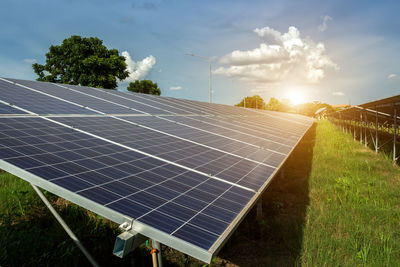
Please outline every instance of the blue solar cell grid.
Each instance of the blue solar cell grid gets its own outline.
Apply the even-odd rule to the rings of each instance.
[[[125,93],[114,90],[108,90],[98,89],[87,87],[83,87],[72,85],[65,85],[66,87],[80,91],[112,102],[132,108],[141,112],[138,113],[159,114],[170,114],[171,112],[158,107],[155,105],[151,106],[143,104],[139,101],[135,101],[134,99],[127,99]]]
[[[49,94],[74,103],[97,110],[104,113],[113,114],[139,114],[142,112],[132,110],[128,108],[111,103],[98,98],[93,97],[79,92],[64,88],[52,83],[44,82],[36,82],[23,80],[9,79],[12,81],[34,89],[44,93]],[[60,86],[65,86],[64,84]]]
[[[71,191],[156,228],[206,249],[212,245],[247,203],[254,193],[205,176],[178,167],[104,141],[40,118],[0,118],[0,158],[18,167]],[[192,229],[192,235],[183,235],[188,229]]]
[[[233,183],[244,184],[252,189],[257,190],[261,187],[273,172],[274,168],[250,161],[246,159],[219,151],[161,133],[110,117],[93,117],[89,118],[75,117],[58,117],[53,119],[57,121],[96,135],[101,137],[159,157],[166,160],[197,170]],[[237,151],[242,150],[244,146],[236,146]],[[245,181],[248,177],[252,177],[251,180]],[[264,173],[256,172],[263,169]],[[225,146],[232,146],[228,142]],[[254,173],[260,173],[256,177]]]
[[[26,114],[26,112],[24,112],[11,106],[4,104],[0,103],[0,115],[19,114]]]
[[[0,100],[4,101],[17,106],[38,114],[94,114],[94,112],[84,108],[59,100],[33,91],[4,81],[0,79]]]
[[[0,159],[62,188],[137,221],[195,245],[205,250],[209,250],[250,202],[255,200],[257,194],[284,160],[311,124],[312,120],[298,119],[294,116],[209,103],[77,86],[8,79],[11,83],[0,80],[0,99],[10,105],[0,104],[0,145]],[[71,116],[60,116],[34,117],[16,108],[12,105],[43,115],[52,114],[80,114]],[[102,113],[118,115],[109,116]]]

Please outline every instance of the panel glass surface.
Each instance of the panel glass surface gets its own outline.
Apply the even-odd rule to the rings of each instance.
[[[17,85],[13,84],[0,80],[0,100],[17,106],[38,114],[94,114],[94,112],[84,108],[56,99],[22,87]]]
[[[18,80],[12,81],[39,91],[32,90],[0,80],[0,100],[39,114],[71,114],[66,116],[28,117],[14,114],[24,114],[17,109],[0,103],[0,119],[0,159],[70,192],[79,195],[113,211],[179,239],[190,243],[207,251],[227,233],[244,209],[254,202],[262,189],[312,123],[311,119],[291,114],[284,114],[195,101],[69,85],[64,85]],[[99,114],[121,114],[116,117]],[[99,111],[92,112],[84,106]],[[62,101],[51,96],[66,100]]]
[[[9,79],[12,81],[26,86],[40,91],[72,102],[83,106],[91,108],[104,113],[111,114],[141,114],[141,112],[137,111],[121,106],[106,101],[99,98],[93,97],[84,93],[85,90],[78,86],[76,87],[81,90],[76,90],[66,89],[67,86],[63,85],[57,85],[52,83],[44,82],[37,82],[21,80],[13,79]]]
[[[126,93],[115,90],[107,90],[88,87],[70,85],[66,85],[67,87],[101,98],[112,102],[118,104],[131,108],[137,111],[142,113],[155,114],[171,114],[171,112],[163,109],[156,106],[151,106],[141,103],[141,101],[137,101],[133,99],[130,99]]]
[[[0,118],[0,159],[4,160],[41,178],[102,205],[160,230],[206,249],[211,246],[248,202],[254,193],[191,171],[186,170],[144,155],[101,140],[40,118]],[[191,235],[184,235],[187,228],[193,229]]]
[[[189,168],[201,171],[209,175],[217,177],[232,183],[239,183],[248,175],[247,173],[235,172],[237,168],[236,164],[241,163],[243,169],[249,172],[256,171],[252,168],[258,169],[261,168],[268,171],[261,175],[257,180],[252,179],[248,181],[251,189],[258,190],[262,185],[261,181],[266,181],[275,168],[266,166],[260,163],[256,163],[244,158],[233,155],[238,151],[243,150],[246,145],[239,145],[230,143],[226,143],[220,146],[222,148],[226,147],[233,152],[230,154],[210,148],[158,132],[135,125],[129,122],[109,117],[93,117],[89,118],[75,117],[58,117],[52,119],[107,139],[161,158],[165,160],[179,164]],[[250,152],[256,154],[257,150]],[[271,155],[263,155],[267,158]]]
[[[24,112],[11,106],[4,104],[0,103],[0,115],[4,115],[17,114],[26,114],[26,112]]]

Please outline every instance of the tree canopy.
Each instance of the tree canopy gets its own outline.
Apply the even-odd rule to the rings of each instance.
[[[63,41],[61,45],[54,45],[50,46],[49,51],[46,55],[46,64],[42,65],[36,63],[32,65],[34,72],[39,76],[38,81],[45,81],[49,82],[70,84],[113,89],[117,88],[117,78],[122,80],[128,77],[129,73],[123,56],[119,56],[118,50],[114,49],[108,49],[103,45],[103,41],[95,37],[84,38],[84,37],[73,35]]]
[[[266,109],[268,110],[284,112],[288,112],[291,110],[290,106],[286,103],[284,103],[288,101],[284,101],[282,102],[277,99],[278,98],[271,97],[267,105],[266,104]]]
[[[147,94],[160,95],[161,93],[161,91],[157,83],[154,83],[150,80],[140,80],[142,81],[137,80],[135,81],[130,83],[126,90],[128,90],[132,92],[144,93]]]
[[[263,99],[263,98],[258,95],[256,95],[249,97],[244,97],[246,98],[242,99],[240,103],[235,105],[235,106],[242,107],[251,108],[264,109],[265,107],[265,103]]]

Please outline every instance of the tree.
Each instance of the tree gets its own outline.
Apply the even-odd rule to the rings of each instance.
[[[249,97],[245,97],[245,99],[241,100],[241,102],[240,103],[235,105],[235,106],[242,107],[251,108],[264,109],[265,107],[265,103],[263,99],[259,96],[257,95],[256,95]]]
[[[154,83],[150,80],[140,80],[142,81],[136,80],[135,82],[131,82],[127,88],[128,91],[142,93],[148,94],[159,95],[161,94],[161,91],[157,84],[158,83]]]
[[[70,84],[113,89],[117,88],[117,78],[122,80],[128,77],[129,73],[126,69],[126,65],[124,56],[119,56],[118,50],[114,49],[108,49],[103,45],[103,41],[95,37],[84,38],[75,35],[64,40],[61,45],[50,46],[49,51],[46,55],[46,64],[42,65],[36,63],[32,65],[34,72],[39,76],[38,81],[44,81],[49,82]]]

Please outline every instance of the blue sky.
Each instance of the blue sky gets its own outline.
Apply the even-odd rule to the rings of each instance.
[[[31,67],[32,62],[44,63],[49,46],[59,44],[71,35],[94,36],[102,39],[107,47],[127,51],[137,67],[141,63],[145,71],[135,76],[156,81],[162,90],[162,95],[208,101],[208,62],[185,54],[190,53],[213,58],[213,97],[215,102],[227,104],[237,104],[244,95],[260,94],[265,99],[272,97],[322,101],[332,104],[348,103],[359,104],[367,101],[398,94],[400,87],[400,4],[396,1],[229,1],[222,0],[206,1],[180,1],[176,0],[154,1],[76,1],[35,1],[1,0],[0,5],[0,77],[7,77],[34,80],[36,76]],[[128,82],[120,82],[119,89],[126,88]]]

